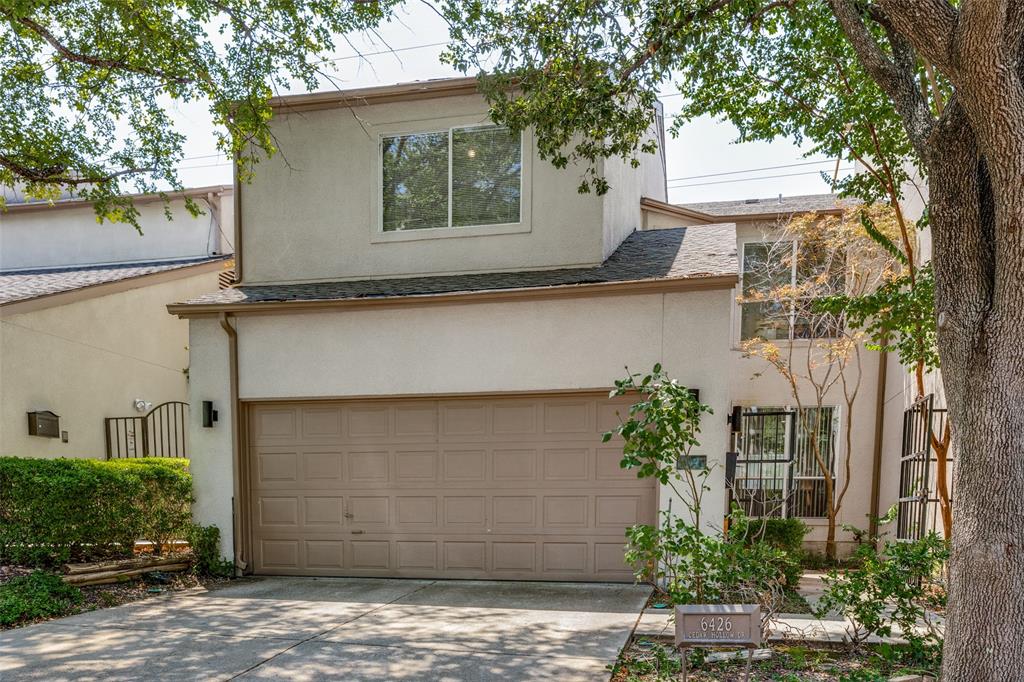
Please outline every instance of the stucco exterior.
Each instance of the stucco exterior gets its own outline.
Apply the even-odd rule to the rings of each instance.
[[[244,401],[277,398],[321,398],[536,392],[607,388],[627,371],[647,371],[658,361],[681,383],[701,390],[701,399],[712,406],[716,414],[706,416],[700,451],[715,468],[711,492],[705,501],[709,525],[720,525],[724,502],[722,479],[727,439],[728,387],[720,381],[721,368],[728,362],[729,290],[698,292],[388,309],[382,310],[238,317],[237,324],[240,398]],[[221,417],[214,429],[200,429],[193,416],[193,467],[196,483],[196,517],[205,523],[216,523],[222,528],[224,553],[230,556],[232,467],[227,336],[215,317],[191,320],[193,369],[189,401],[214,400]],[[661,506],[668,507],[669,492],[662,490]]]
[[[133,399],[140,398],[153,403],[186,400],[189,362],[188,322],[166,315],[166,303],[216,288],[218,271],[207,272],[150,285],[144,276],[131,289],[13,315],[0,313],[0,456],[105,458],[104,417],[134,416]],[[28,435],[26,412],[46,409],[60,415],[60,429],[68,431],[69,441]]]
[[[254,184],[242,188],[240,218],[243,267],[237,309],[199,301],[175,309],[191,317],[190,346],[194,360],[189,402],[213,401],[221,420],[205,429],[193,414],[192,437],[198,521],[220,526],[225,556],[235,552],[245,539],[237,536],[240,491],[250,485],[234,466],[233,424],[244,421],[246,405],[262,401],[506,395],[607,389],[627,370],[642,373],[658,362],[679,382],[696,389],[715,412],[703,419],[699,450],[713,470],[702,516],[708,528],[720,528],[726,510],[725,459],[732,444],[727,416],[734,406],[793,406],[788,384],[762,361],[744,358],[739,339],[738,289],[728,288],[741,268],[738,259],[716,274],[728,280],[718,288],[597,295],[581,291],[559,297],[387,302],[387,306],[300,307],[298,298],[270,285],[521,271],[590,266],[603,262],[634,231],[690,226],[694,232],[713,222],[735,223],[737,247],[778,225],[769,213],[718,217],[665,204],[664,158],[645,156],[638,169],[614,159],[601,166],[613,189],[602,197],[578,193],[579,169],[557,170],[536,155],[531,133],[523,135],[523,207],[521,224],[384,233],[379,226],[379,139],[386,134],[434,130],[486,123],[486,105],[478,95],[434,96],[426,83],[411,100],[394,98],[399,89],[383,89],[325,104],[327,93],[279,103],[273,128],[283,154],[260,164]],[[838,521],[865,527],[871,493],[878,357],[865,351],[860,358],[861,390],[854,406],[849,489]],[[843,487],[846,431],[837,434],[838,485]],[[659,507],[682,512],[681,504],[665,486],[659,491]],[[809,520],[812,547],[825,541],[825,520]],[[260,289],[271,292],[260,304],[246,310],[246,297]],[[825,403],[846,409],[836,387]],[[333,288],[309,285],[322,302]],[[232,374],[231,339],[237,344],[237,374]],[[732,259],[732,225],[725,250]]]
[[[230,237],[233,223],[232,188],[216,187],[192,197],[204,214],[194,218],[187,210],[183,198],[172,198],[169,205],[172,220],[166,220],[163,202],[146,198],[136,200],[142,232],[127,224],[110,222],[98,223],[92,205],[83,202],[46,206],[10,204],[7,212],[0,212],[0,270],[12,270],[130,262],[135,261],[183,259],[232,252]]]
[[[859,386],[853,406],[849,486],[842,503],[837,521],[840,553],[851,551],[854,546],[852,534],[840,528],[844,524],[867,530],[870,516],[876,514],[871,505],[876,419],[878,400],[878,374],[883,357],[862,347],[848,366],[846,372],[851,381],[859,379]],[[736,302],[742,292],[738,285],[730,294],[730,312],[729,351],[727,360],[730,405],[746,407],[794,407],[795,403],[788,383],[770,364],[761,359],[743,356],[740,337],[740,310]],[[907,372],[889,355],[888,380],[883,424],[884,430],[883,446],[885,475],[881,476],[880,515],[895,501],[899,476],[898,459],[904,397],[909,394],[902,384]],[[846,485],[846,407],[841,385],[836,384],[827,392],[822,405],[839,407],[839,430],[836,436],[836,491]],[[737,250],[741,257],[745,243],[770,239],[784,218],[753,217],[747,220],[730,216],[736,223]],[[701,229],[699,219],[683,214],[672,215],[658,210],[644,210],[644,229],[666,229],[683,226]],[[810,531],[804,541],[810,550],[822,552],[827,534],[827,519],[805,518]],[[808,341],[792,341],[794,364],[804,366],[809,358],[821,365],[820,351],[816,352]],[[803,401],[813,400],[807,386],[800,396]]]
[[[631,231],[640,228],[639,200],[647,186],[658,187],[661,158],[645,154],[642,165],[658,166],[643,173],[633,172],[621,161],[607,161],[604,168],[617,179],[613,190],[603,197],[577,193],[582,168],[557,169],[537,156],[531,131],[523,132],[522,208],[520,224],[508,225],[385,232],[380,231],[380,135],[429,131],[487,123],[487,104],[478,94],[363,106],[341,107],[276,115],[271,126],[281,153],[260,163],[254,181],[242,188],[242,280],[248,284],[378,278],[598,265]]]

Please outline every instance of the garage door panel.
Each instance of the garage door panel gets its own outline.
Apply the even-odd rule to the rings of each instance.
[[[438,453],[434,451],[400,451],[395,452],[395,472],[394,483],[399,484],[410,483],[418,485],[437,482],[438,476]]]
[[[625,527],[652,521],[655,513],[655,484],[618,469],[622,450],[600,440],[614,409],[627,409],[624,401],[609,406],[603,396],[539,396],[464,400],[297,403],[293,405],[261,404],[252,406],[251,430],[254,568],[259,573],[276,574],[584,580],[630,580],[632,576],[622,559]]]
[[[543,407],[544,415],[544,431],[545,435],[564,434],[586,434],[594,431],[594,402],[590,400],[561,400],[556,402],[545,402]]]
[[[303,521],[306,527],[329,530],[340,530],[344,523],[344,497],[337,495],[306,495],[302,497]]]
[[[334,441],[343,436],[343,413],[340,406],[326,406],[322,407],[308,407],[300,410],[301,436],[303,440],[321,440]]]
[[[259,526],[264,527],[286,527],[297,528],[299,523],[298,500],[295,496],[275,497],[261,497],[256,501],[259,512]]]
[[[481,573],[487,573],[487,543],[482,541],[445,541],[443,545],[444,557],[444,563],[443,567],[445,571],[469,571]]]
[[[438,552],[437,541],[433,540],[419,540],[409,541],[396,541],[396,569],[400,571],[407,571],[411,570],[429,572],[437,570],[438,566],[437,557]]]
[[[543,452],[543,476],[545,481],[590,481],[589,465],[592,458],[592,452],[589,447],[546,449]]]
[[[320,570],[342,571],[345,569],[344,553],[344,540],[304,540],[303,547],[305,554],[305,566],[311,569]]]
[[[442,453],[443,469],[443,482],[484,482],[487,478],[487,452],[482,449],[476,449],[468,450],[461,449],[457,450],[446,450]]]
[[[349,407],[345,409],[346,421],[346,434],[348,439],[356,441],[363,440],[373,441],[389,437],[389,426],[390,408],[383,406],[368,406],[366,407]]]
[[[495,482],[520,482],[537,480],[537,467],[538,451],[534,449],[493,449],[492,454],[492,477]]]
[[[438,511],[438,498],[433,496],[401,495],[395,497],[396,519],[397,526],[435,529],[438,525],[439,516]]]
[[[538,406],[535,401],[510,401],[504,404],[497,404],[492,407],[493,433],[499,436],[535,436],[538,432]]]
[[[348,469],[348,480],[354,483],[380,482],[389,483],[389,452],[385,450],[376,450],[374,451],[355,451],[349,452],[347,457]]]
[[[301,467],[301,481],[304,486],[315,486],[323,482],[328,486],[336,486],[344,480],[344,454],[339,450],[334,449],[320,450],[305,449],[300,453]]]

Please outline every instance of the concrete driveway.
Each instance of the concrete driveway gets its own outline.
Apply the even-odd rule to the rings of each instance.
[[[607,669],[633,629],[650,590],[642,586],[599,584],[317,578],[266,578],[227,585],[216,589],[186,592],[0,633],[0,680],[225,680],[229,679],[304,680],[590,680],[607,679]]]

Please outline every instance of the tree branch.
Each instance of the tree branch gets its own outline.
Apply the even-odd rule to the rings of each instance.
[[[642,51],[619,72],[619,80],[625,81],[655,56],[664,46],[666,33],[670,34],[678,32],[687,25],[704,16],[710,15],[729,4],[732,0],[717,0],[704,8],[691,10],[660,32],[660,37],[650,40]]]
[[[926,157],[926,141],[935,122],[930,110],[917,85],[914,70],[909,67],[907,48],[902,39],[898,39],[893,46],[896,62],[890,59],[882,50],[864,23],[852,0],[827,0],[864,69],[892,101],[903,122],[909,139],[922,158]]]
[[[918,52],[942,71],[949,74],[952,68],[952,41],[959,24],[959,12],[946,0],[876,0],[884,18],[872,16],[882,24],[889,23],[891,29],[906,37]],[[982,0],[983,3],[996,4],[991,0]]]
[[[101,175],[93,175],[77,176],[67,174],[68,168],[59,166],[39,167],[27,165],[7,155],[0,154],[0,166],[8,169],[18,177],[29,182],[57,183],[67,185],[101,184],[109,182],[123,176],[154,172],[159,169],[153,167],[129,168]]]
[[[113,59],[80,53],[72,50],[65,45],[48,29],[29,17],[17,17],[9,11],[4,11],[8,18],[13,20],[32,31],[44,40],[66,60],[94,67],[115,70],[120,70],[160,79],[166,82],[183,85],[192,82],[192,79],[180,76],[173,76],[164,71],[131,64],[123,60]]]

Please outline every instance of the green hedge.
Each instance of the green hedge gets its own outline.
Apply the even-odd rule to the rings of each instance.
[[[0,457],[0,560],[27,565],[54,565],[70,561],[90,560],[129,555],[136,540],[149,540],[159,547],[172,540],[186,538],[191,522],[192,485],[188,459],[155,458],[103,461],[84,459],[43,459]]]

